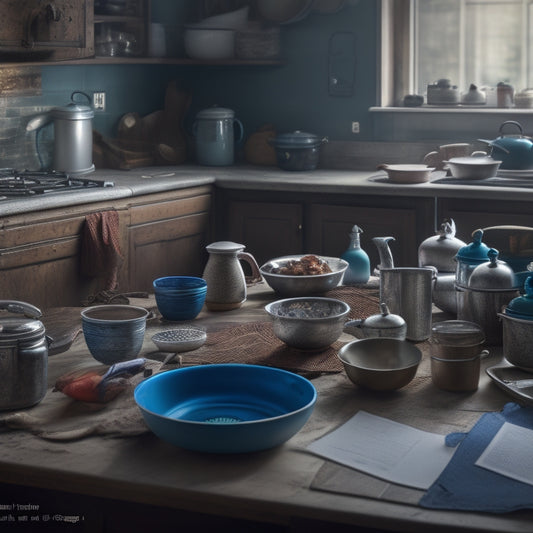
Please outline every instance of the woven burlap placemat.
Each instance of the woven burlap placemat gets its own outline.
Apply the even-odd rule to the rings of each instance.
[[[206,343],[199,349],[189,353],[183,353],[179,360],[181,364],[211,364],[234,363],[263,365],[275,367],[302,373],[311,372],[321,373],[328,372],[342,372],[343,366],[335,355],[344,342],[338,341],[325,349],[314,351],[296,349],[288,346],[276,337],[270,321],[248,323],[235,326],[209,334]],[[379,298],[375,289],[352,287],[339,287],[323,295],[332,298],[337,298],[347,303],[351,309],[349,318],[365,318],[379,311]]]

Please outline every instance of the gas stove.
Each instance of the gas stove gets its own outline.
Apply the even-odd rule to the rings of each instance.
[[[19,171],[9,168],[0,168],[0,200],[5,200],[14,197],[30,197],[41,194],[63,192],[99,187],[113,187],[114,183],[110,181],[100,180],[83,177],[69,175],[68,173],[56,171],[28,171],[30,170]]]

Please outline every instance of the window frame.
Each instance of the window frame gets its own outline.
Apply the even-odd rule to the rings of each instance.
[[[378,71],[376,107],[384,108],[403,107],[403,99],[405,95],[410,94],[415,86],[414,71],[414,62],[410,51],[414,45],[413,31],[414,25],[414,15],[411,8],[412,0],[381,0],[378,25],[379,35],[378,43],[380,62],[380,67]],[[513,108],[515,112],[532,111],[527,109]],[[478,111],[489,112],[498,108],[485,108]]]

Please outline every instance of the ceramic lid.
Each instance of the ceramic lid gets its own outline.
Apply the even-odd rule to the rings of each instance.
[[[233,253],[238,252],[244,249],[245,247],[244,245],[229,241],[217,241],[219,242],[212,243],[205,247],[208,252],[223,253]]]
[[[483,229],[478,229],[473,232],[473,242],[459,249],[456,256],[457,260],[465,262],[478,262],[487,261],[488,257],[488,252],[490,248],[482,242],[483,233]]]
[[[231,109],[214,106],[200,111],[196,114],[196,119],[213,120],[229,119],[233,119],[236,113]]]
[[[316,135],[298,130],[297,131],[277,135],[273,142],[275,146],[283,148],[292,148],[313,147],[321,144],[322,140]]]
[[[524,290],[525,294],[517,297],[510,301],[505,310],[505,314],[517,318],[528,320],[533,320],[533,274],[527,277],[524,283]],[[528,264],[528,271],[533,272],[533,262]]]
[[[514,272],[507,263],[498,259],[499,254],[497,250],[491,248],[488,252],[489,261],[481,264],[475,267],[468,281],[469,288],[491,291],[496,290],[509,290],[517,287],[517,281]]]

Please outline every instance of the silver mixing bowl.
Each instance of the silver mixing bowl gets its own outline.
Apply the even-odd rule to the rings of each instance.
[[[314,350],[326,348],[338,339],[342,335],[346,316],[351,308],[343,301],[331,298],[313,297],[300,297],[275,301],[266,305],[265,309],[271,318],[275,335],[289,346],[305,350]]]
[[[386,391],[395,390],[405,386],[410,383],[416,374],[422,355],[420,350],[413,344],[406,340],[380,337],[356,340],[342,346],[337,355],[343,365],[347,375],[354,384],[370,389],[380,391]]]

